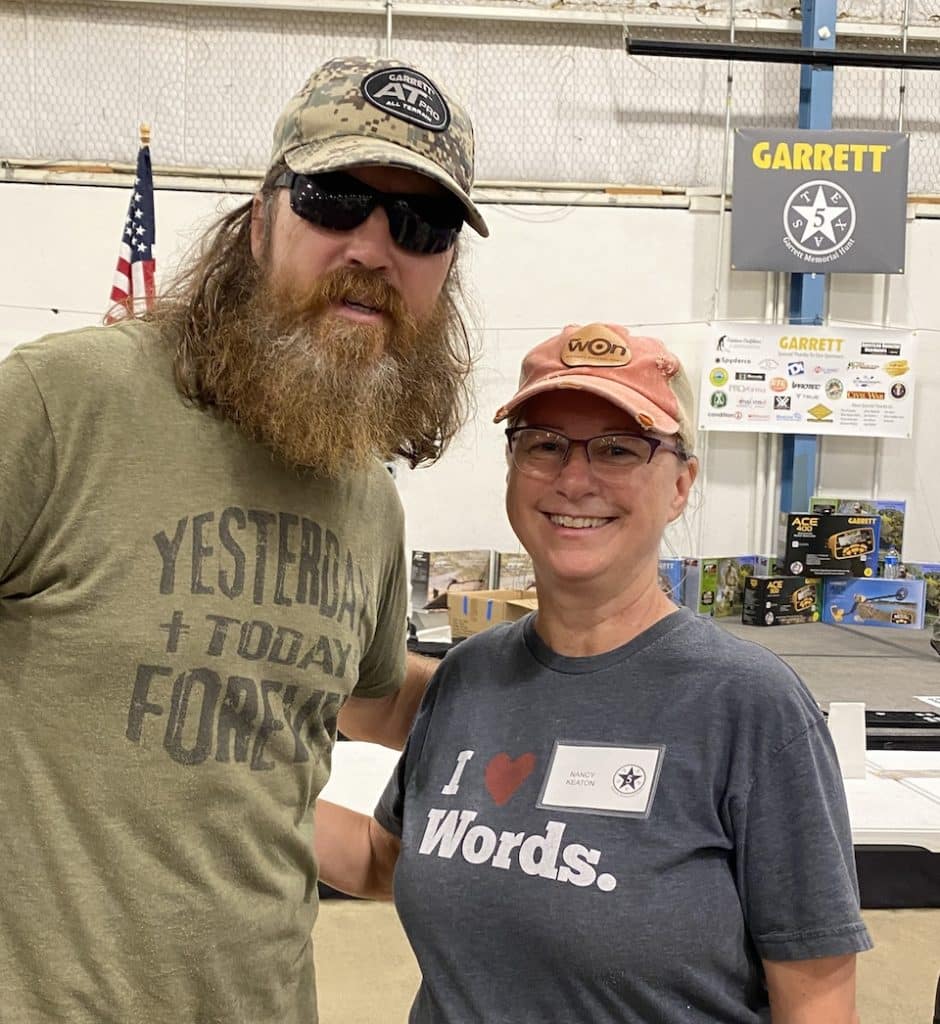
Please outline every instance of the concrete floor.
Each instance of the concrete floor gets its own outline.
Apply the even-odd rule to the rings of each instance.
[[[392,905],[332,898],[321,903],[320,917],[314,934],[321,1024],[404,1024],[420,975]],[[864,911],[876,948],[858,957],[858,1005],[862,1024],[932,1024],[934,997],[940,965],[940,910]]]
[[[916,698],[924,696],[940,696],[940,659],[930,646],[931,631],[815,624],[766,627],[746,626],[732,619],[715,620],[730,633],[759,644],[777,653],[799,674],[821,705],[826,708],[831,701],[861,701],[871,710],[930,711],[932,706]]]

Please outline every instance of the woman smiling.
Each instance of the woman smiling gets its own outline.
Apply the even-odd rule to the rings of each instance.
[[[666,526],[681,515],[696,477],[691,388],[678,360],[661,343],[609,324],[568,327],[527,354],[518,391],[495,415],[507,421],[507,510],[512,527],[533,560],[538,612],[470,638],[450,652],[433,678],[400,763],[372,818],[319,803],[317,847],[323,880],[339,890],[394,899],[423,976],[409,1019],[415,1024],[489,1022],[772,1024],[855,1023],[855,954],[871,946],[860,912],[847,807],[836,758],[820,709],[797,676],[777,657],[672,604],[658,586],[658,552]]]

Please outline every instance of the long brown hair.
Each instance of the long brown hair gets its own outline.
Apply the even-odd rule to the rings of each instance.
[[[229,309],[240,308],[252,297],[261,279],[260,269],[252,254],[250,238],[253,201],[249,200],[220,217],[211,225],[192,249],[176,274],[161,292],[149,317],[164,328],[166,339],[175,346],[174,373],[177,387],[184,396],[200,406],[206,407],[214,405],[214,394],[206,385],[204,363],[207,337]],[[275,194],[273,184],[285,167],[278,165],[268,173],[260,189],[267,229],[271,219]]]
[[[219,325],[228,321],[250,302],[264,282],[263,270],[251,252],[252,199],[219,217],[201,237],[174,278],[162,290],[148,319],[158,324],[167,343],[173,347],[174,378],[179,392],[188,400],[206,409],[218,406],[211,381],[213,356],[212,335]],[[472,410],[471,373],[476,359],[462,310],[469,304],[458,273],[459,245],[438,301],[442,315],[441,341],[451,383],[447,398],[412,436],[399,445],[396,453],[412,465],[437,462]],[[266,240],[275,220],[276,181],[287,168],[283,163],[269,169],[259,191]]]

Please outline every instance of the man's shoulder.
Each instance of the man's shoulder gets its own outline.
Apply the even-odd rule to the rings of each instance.
[[[19,346],[12,351],[26,364],[40,386],[54,387],[60,380],[73,390],[85,382],[113,383],[125,375],[153,362],[154,346],[158,336],[157,327],[145,321],[130,320],[109,326],[96,325],[48,334]]]
[[[350,479],[352,486],[351,492],[352,499],[362,503],[362,508],[370,517],[374,517],[374,524],[383,528],[392,527],[396,530],[403,528],[404,513],[399,492],[387,464],[378,458],[368,460],[362,468],[353,473]]]

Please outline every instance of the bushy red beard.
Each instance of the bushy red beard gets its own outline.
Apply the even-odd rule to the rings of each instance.
[[[388,458],[417,439],[434,438],[463,387],[467,370],[456,364],[446,337],[455,329],[455,317],[442,296],[426,319],[418,320],[408,313],[401,296],[381,275],[361,268],[340,268],[321,277],[307,293],[299,295],[271,286],[263,273],[249,300],[236,310],[229,309],[206,340],[203,365],[204,383],[217,409],[291,465],[307,467],[332,478],[362,466],[372,458]],[[360,323],[329,311],[346,300],[383,311],[382,324]]]

